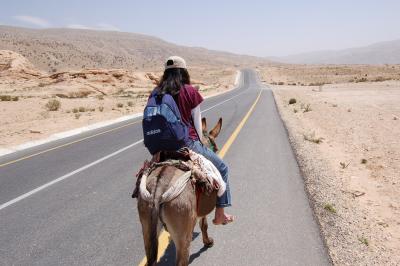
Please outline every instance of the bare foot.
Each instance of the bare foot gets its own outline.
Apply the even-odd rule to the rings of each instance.
[[[225,208],[216,208],[215,215],[215,219],[214,217],[213,224],[216,225],[225,225],[229,223],[233,222],[235,217],[233,215],[225,214],[224,209]]]

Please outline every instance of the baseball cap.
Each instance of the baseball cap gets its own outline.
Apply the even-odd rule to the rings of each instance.
[[[167,58],[165,62],[165,69],[178,68],[186,68],[186,64],[185,60],[181,57],[177,56],[171,56]]]

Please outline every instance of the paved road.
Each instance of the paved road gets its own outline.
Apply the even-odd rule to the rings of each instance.
[[[148,155],[141,141],[142,136],[139,118],[55,142],[4,157],[0,161],[0,182],[0,265],[136,265],[144,256],[140,225],[136,209],[136,201],[130,198],[134,180],[133,175]],[[210,231],[216,242],[212,249],[204,250],[196,227],[191,252],[191,265],[330,265],[303,187],[303,183],[285,131],[276,109],[271,92],[259,84],[255,72],[244,69],[240,87],[226,94],[208,99],[201,105],[209,125],[216,123],[218,117],[223,117],[223,129],[218,139],[221,148],[242,119],[261,91],[261,97],[255,109],[225,157],[226,162],[230,165],[230,175],[234,206],[229,211],[238,217],[234,224],[223,227],[211,227]],[[170,265],[174,259],[174,248],[171,243],[161,261],[160,265]],[[3,164],[37,153],[41,154],[9,164]]]

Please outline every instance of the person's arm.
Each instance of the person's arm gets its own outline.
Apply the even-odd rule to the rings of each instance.
[[[195,107],[195,108],[191,110],[191,113],[194,124],[195,129],[198,134],[199,138],[201,143],[203,135],[202,132],[202,126],[201,117],[200,104]]]

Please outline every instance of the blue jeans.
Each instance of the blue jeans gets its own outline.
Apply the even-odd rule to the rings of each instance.
[[[216,206],[219,207],[226,207],[231,206],[231,197],[229,185],[228,174],[228,167],[217,154],[212,151],[208,148],[203,145],[200,141],[196,141],[190,140],[189,141],[187,145],[193,151],[202,155],[213,163],[220,173],[222,177],[226,184],[226,190],[224,194],[222,196],[217,198],[217,201]]]

